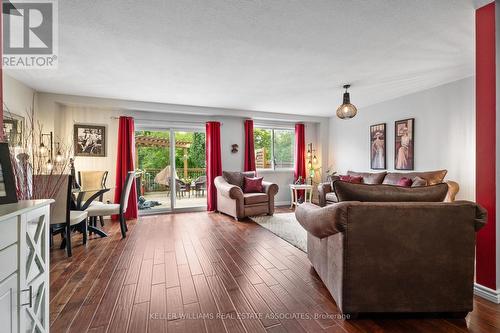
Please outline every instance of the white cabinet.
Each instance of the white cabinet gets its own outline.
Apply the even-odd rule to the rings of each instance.
[[[4,332],[13,333],[18,332],[18,314],[17,310],[18,306],[17,299],[18,301],[18,274],[14,273],[0,283],[0,322],[2,326],[2,331]]]
[[[31,200],[0,206],[0,323],[2,332],[36,332],[45,333],[49,331],[49,249],[50,207],[51,200]]]

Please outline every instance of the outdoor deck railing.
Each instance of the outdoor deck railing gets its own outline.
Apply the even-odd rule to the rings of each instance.
[[[156,176],[162,169],[145,169],[142,179],[142,185],[145,192],[165,191],[168,188],[164,185],[157,184],[154,180]],[[187,168],[187,179],[184,178],[184,168],[178,168],[177,171],[178,178],[184,181],[193,181],[197,179],[197,178],[206,174],[206,168]]]

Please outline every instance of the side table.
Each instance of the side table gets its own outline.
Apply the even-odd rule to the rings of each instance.
[[[312,201],[312,197],[313,187],[312,185],[304,184],[290,184],[291,202],[290,210],[291,208],[292,210],[294,206],[298,206],[298,198],[297,191],[302,190],[306,191],[305,192],[305,201],[308,201],[310,204]],[[309,191],[309,200],[307,200],[308,194]]]

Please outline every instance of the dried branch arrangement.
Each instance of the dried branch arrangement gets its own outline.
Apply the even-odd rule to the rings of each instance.
[[[10,149],[12,165],[16,184],[16,189],[18,200],[41,199],[54,198],[60,189],[63,179],[62,175],[69,173],[69,165],[72,154],[72,145],[65,143],[57,138],[58,143],[56,147],[47,147],[47,143],[43,141],[44,130],[43,126],[35,117],[35,96],[33,96],[32,104],[26,112],[22,125],[22,136],[18,143],[10,143]],[[7,115],[11,114],[10,110],[4,102],[4,109]]]

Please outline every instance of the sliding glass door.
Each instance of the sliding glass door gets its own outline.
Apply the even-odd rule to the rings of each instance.
[[[136,132],[136,166],[140,175],[138,184],[139,192],[139,213],[144,214],[174,211],[182,211],[204,209],[206,205],[205,146],[205,134],[203,130],[195,129],[166,129],[156,130],[144,129]]]

